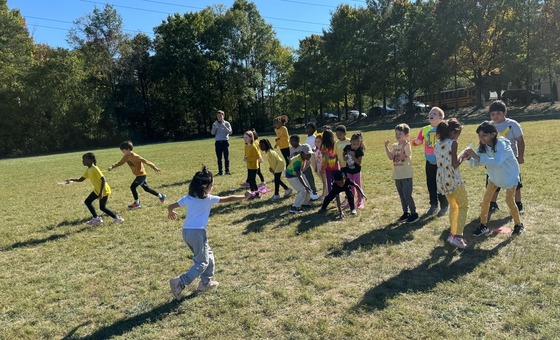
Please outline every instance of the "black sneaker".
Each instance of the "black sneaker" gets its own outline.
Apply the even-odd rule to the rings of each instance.
[[[223,174],[221,171],[217,173],[216,176],[222,176]]]
[[[226,171],[225,174],[227,175],[231,175],[231,172],[230,171]]]
[[[397,221],[398,223],[402,223],[406,222],[408,218],[411,215],[407,212],[405,212],[405,214],[404,212],[402,216],[401,214],[401,216]]]
[[[409,215],[406,221],[406,223],[413,223],[419,220],[419,215],[416,213],[414,213]]]
[[[498,204],[495,202],[490,202],[489,212],[490,214],[494,213],[499,210],[500,210]]]
[[[523,224],[519,224],[514,226],[513,235],[520,235],[524,233],[524,228]]]
[[[518,208],[520,214],[523,214],[524,212],[524,208],[522,202],[515,202]]]
[[[478,228],[473,232],[473,235],[478,237],[479,236],[485,235],[490,233],[490,232],[489,228],[485,225],[484,224],[480,224]]]

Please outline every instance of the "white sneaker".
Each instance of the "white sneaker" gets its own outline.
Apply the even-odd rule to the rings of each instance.
[[[273,195],[271,198],[271,200],[276,200],[280,199],[280,196],[278,195]]]
[[[113,224],[119,224],[123,222],[124,222],[124,218],[123,218],[119,216],[118,216],[113,220]]]
[[[197,290],[200,292],[211,289],[214,289],[218,287],[219,285],[220,284],[216,281],[214,281],[210,280],[207,284],[204,284],[201,280],[198,285]]]
[[[318,200],[319,199],[318,195],[314,194],[313,193],[310,197],[311,200]]]
[[[356,215],[357,213],[356,209],[352,209],[351,212],[352,215]]]
[[[288,189],[285,191],[284,198],[285,198],[290,196],[293,190],[292,189]]]
[[[169,281],[171,292],[173,296],[176,300],[180,300],[181,298],[181,294],[184,287],[181,283],[181,282],[180,278],[173,278],[169,280]]]
[[[86,223],[89,225],[97,225],[103,223],[103,220],[101,216],[99,216],[94,218],[93,218],[89,221]]]

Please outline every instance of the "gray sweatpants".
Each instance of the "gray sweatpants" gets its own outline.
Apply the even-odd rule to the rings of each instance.
[[[186,286],[192,283],[199,275],[203,284],[207,284],[214,275],[214,254],[207,241],[207,234],[205,229],[183,229],[182,232],[183,239],[193,253],[193,258],[194,264],[188,271],[180,276],[181,283]]]
[[[412,197],[413,182],[413,178],[407,178],[405,179],[399,179],[395,180],[396,187],[401,201],[402,209],[404,213],[410,212],[412,214],[416,213],[416,209],[414,201]]]

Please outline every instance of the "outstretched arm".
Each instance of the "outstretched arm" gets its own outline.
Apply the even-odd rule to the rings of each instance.
[[[72,182],[82,182],[86,179],[83,177],[79,177],[81,178],[71,178],[66,180],[66,184],[67,182],[68,184]]]
[[[244,195],[233,195],[220,197],[220,199],[219,203],[225,203],[230,202],[237,201],[250,198],[252,196],[250,191],[246,191]]]
[[[175,209],[179,207],[180,207],[178,203],[177,202],[170,204],[168,207],[168,218],[172,220],[177,220],[178,216],[178,214],[173,210]]]

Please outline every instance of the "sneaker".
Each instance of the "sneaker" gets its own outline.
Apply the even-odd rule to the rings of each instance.
[[[446,215],[449,209],[449,206],[445,206],[440,209],[440,210],[437,214],[438,217],[441,217],[445,215],[445,213]]]
[[[252,192],[250,198],[249,196],[248,200],[260,199],[261,198],[258,191],[254,192]]]
[[[363,209],[365,208],[365,204],[363,202],[359,202],[361,203],[358,203],[357,208],[359,209]]]
[[[519,224],[514,226],[514,231],[513,229],[512,235],[520,235],[524,233],[524,228],[523,224]]]
[[[127,207],[130,209],[134,209],[141,208],[141,204],[139,203],[133,202],[132,204]]]
[[[294,206],[291,206],[290,208],[290,212],[295,214],[303,212],[300,210],[302,209]]]
[[[271,200],[276,200],[280,199],[280,196],[278,195],[273,195],[271,198]]]
[[[259,185],[259,187],[266,187],[266,182],[261,182]]]
[[[451,243],[455,236],[456,235],[450,234],[446,241],[449,243]]]
[[[225,175],[226,174],[227,175],[231,175],[231,172],[230,171],[226,171]]]
[[[286,190],[285,191],[284,198],[286,198],[290,196],[293,190],[292,189],[288,189]]]
[[[184,286],[179,278],[173,278],[169,280],[169,281],[171,292],[173,296],[176,300],[180,300],[182,291],[184,288]]]
[[[214,281],[210,280],[209,282],[205,284],[201,281],[200,280],[199,284],[197,288],[197,291],[202,292],[206,290],[214,289],[218,287],[219,285],[220,284],[216,281]]]
[[[324,209],[322,208],[318,210],[317,213],[322,214],[326,213],[327,211],[327,209]]]
[[[103,223],[103,220],[101,216],[99,216],[94,218],[93,218],[86,223],[86,224],[91,225],[97,225]]]
[[[162,194],[160,194],[159,198],[161,203],[164,203],[167,197],[166,195]]]
[[[522,202],[515,202],[518,208],[519,212],[519,214],[523,214],[524,212],[524,208]]]
[[[431,216],[435,214],[437,209],[437,205],[434,205],[429,208],[429,209],[426,213],[426,215]]]
[[[352,215],[356,215],[357,214],[357,210],[356,209],[352,209],[351,212]]]
[[[401,216],[397,221],[399,223],[401,223],[406,222],[410,214],[408,212],[404,212],[406,213],[402,213],[404,214],[402,215]]]
[[[123,218],[119,216],[118,216],[113,220],[113,224],[119,224],[123,222],[124,222],[124,218]]]
[[[478,237],[479,236],[485,235],[491,233],[490,229],[485,225],[484,224],[480,224],[477,228],[473,233],[473,235]]]
[[[461,236],[454,236],[451,240],[450,242],[448,238],[449,243],[461,249],[465,249],[467,246],[464,240]]]
[[[416,213],[412,213],[414,214],[410,214],[406,220],[406,223],[413,223],[419,220],[419,215]]]
[[[319,198],[320,197],[316,194],[312,194],[310,197],[311,200],[318,200]]]
[[[495,202],[490,202],[489,212],[490,214],[494,213],[499,210],[500,210],[498,204]]]
[[[223,174],[221,171],[217,173],[216,176],[222,176]]]

